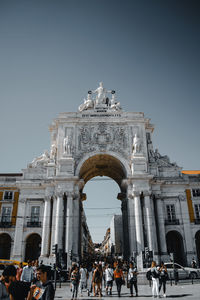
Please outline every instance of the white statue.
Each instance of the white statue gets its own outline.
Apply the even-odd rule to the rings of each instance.
[[[50,155],[50,160],[55,162],[57,149],[56,144],[53,143],[51,146]]]
[[[110,103],[111,102],[110,108],[113,109],[117,110],[121,110],[120,102],[117,102],[116,99],[115,92],[112,92],[112,95]]]
[[[68,156],[72,154],[72,153],[71,138],[70,140],[69,136],[66,136],[64,139],[63,143],[64,149],[64,155],[68,155]]]
[[[82,112],[84,110],[86,110],[94,107],[94,103],[91,97],[91,93],[88,93],[87,98],[88,99],[84,99],[84,103],[79,106],[79,111]]]
[[[133,152],[134,154],[139,153],[141,149],[140,150],[141,146],[141,142],[140,139],[137,134],[138,133],[136,133],[133,139]]]
[[[43,154],[40,156],[35,158],[29,165],[29,167],[37,167],[38,165],[42,165],[48,163],[50,159],[49,154],[47,150],[45,150]]]
[[[107,90],[103,87],[103,83],[101,82],[100,81],[99,86],[96,90],[92,91],[92,93],[97,93],[96,100],[96,105],[102,104],[106,103],[106,95],[107,93],[111,93],[112,92]]]

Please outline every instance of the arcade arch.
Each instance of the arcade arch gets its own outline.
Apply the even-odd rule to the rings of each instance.
[[[174,230],[167,232],[166,239],[167,249],[168,253],[174,253],[174,261],[180,264],[180,265],[184,265],[186,261],[185,259],[184,248],[183,240],[182,236],[178,231]]]
[[[0,258],[6,259],[10,259],[11,243],[11,239],[10,235],[6,233],[2,233],[1,235],[0,233]]]
[[[40,235],[36,233],[33,233],[29,235],[26,240],[25,253],[25,261],[30,260],[35,260],[39,258],[41,251],[41,237]]]

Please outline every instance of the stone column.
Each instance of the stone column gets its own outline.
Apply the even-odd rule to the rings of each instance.
[[[134,201],[135,213],[135,217],[136,235],[137,253],[140,254],[144,249],[144,242],[143,233],[142,222],[141,209],[140,196],[139,192],[134,192]]]
[[[14,243],[12,257],[12,259],[20,261],[22,261],[24,260],[23,255],[23,251],[22,246],[24,245],[23,240],[23,232],[25,216],[26,200],[26,198],[22,196],[20,196],[18,204],[18,208],[16,224],[15,230]]]
[[[132,194],[129,194],[128,197],[127,201],[128,203],[128,214],[129,234],[129,241],[130,253],[130,257],[132,257],[134,251],[135,254],[137,252],[136,237],[135,219],[134,204],[133,198]]]
[[[184,248],[186,247],[185,251],[186,253],[186,257],[187,261],[184,263],[190,264],[192,260],[196,253],[196,249],[194,249],[193,244],[194,246],[193,240],[191,226],[188,210],[187,200],[186,199],[185,195],[180,194],[179,197],[180,211],[184,229],[183,244],[184,242],[184,235],[185,237],[185,243]]]
[[[80,238],[81,240],[80,231],[80,221],[81,223],[80,216],[80,200],[78,195],[74,194],[73,207],[73,213],[74,217],[73,226],[73,251],[77,260],[79,260],[81,252],[80,246],[81,244]]]
[[[52,255],[52,248],[55,243],[55,235],[56,219],[56,211],[57,203],[57,199],[54,195],[53,200],[53,209],[52,222],[52,226],[51,239],[50,252]]]
[[[43,257],[47,257],[49,254],[49,247],[50,229],[50,213],[51,207],[50,203],[51,199],[50,197],[46,197],[45,199],[44,212],[42,228],[43,228],[42,233],[42,239],[41,252],[41,256]]]
[[[160,247],[161,254],[163,257],[163,255],[167,256],[166,236],[165,227],[165,221],[166,215],[165,217],[164,209],[163,204],[164,206],[163,200],[160,198],[156,198],[156,203],[158,215],[158,220],[159,234],[159,238],[158,236]]]
[[[145,211],[146,223],[147,229],[146,227],[147,233],[148,247],[150,251],[153,251],[155,249],[154,244],[155,244],[154,240],[156,239],[156,232],[154,227],[153,226],[153,219],[154,217],[152,211],[153,213],[152,205],[153,205],[150,200],[151,200],[148,193],[146,192],[144,192],[144,197]]]
[[[67,205],[66,222],[66,239],[65,250],[68,256],[67,262],[68,260],[68,263],[70,259],[69,255],[69,251],[72,251],[73,241],[73,200],[72,193],[67,193]]]
[[[63,192],[58,192],[56,193],[57,199],[56,211],[55,220],[55,235],[54,240],[56,245],[57,244],[58,246],[58,250],[61,249],[62,249],[62,239],[63,221]]]

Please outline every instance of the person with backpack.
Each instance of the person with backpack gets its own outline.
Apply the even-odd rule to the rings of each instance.
[[[37,280],[35,284],[31,286],[29,294],[27,300],[53,300],[55,295],[55,291],[52,283],[49,279],[50,273],[50,269],[48,266],[44,265],[40,265],[36,270],[37,278]]]
[[[159,297],[159,290],[158,285],[159,287],[159,282],[160,272],[158,267],[157,269],[156,262],[154,261],[152,261],[151,268],[152,284],[152,296],[155,297]]]
[[[163,285],[163,297],[166,297],[166,282],[168,278],[168,274],[166,266],[165,267],[164,262],[161,262],[161,265],[159,269],[160,273],[159,284],[159,294]]]
[[[106,265],[105,273],[106,287],[106,295],[108,295],[108,290],[110,287],[109,295],[112,295],[112,289],[114,276],[113,271],[113,269],[112,269],[110,264]]]
[[[138,295],[137,279],[138,272],[137,271],[136,265],[135,268],[132,262],[129,265],[128,275],[128,279],[130,287],[130,293],[132,298],[133,296],[133,286],[134,286],[136,294],[136,298]]]
[[[74,268],[74,269],[71,274],[72,291],[72,295],[71,299],[77,299],[78,290],[80,278],[79,270],[77,264]]]

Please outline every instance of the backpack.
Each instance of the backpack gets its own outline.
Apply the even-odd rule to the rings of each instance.
[[[160,274],[154,270],[152,271],[154,272],[151,272],[153,278],[159,278],[160,276]]]
[[[148,280],[152,280],[152,275],[151,270],[148,270],[146,274],[147,281]]]

